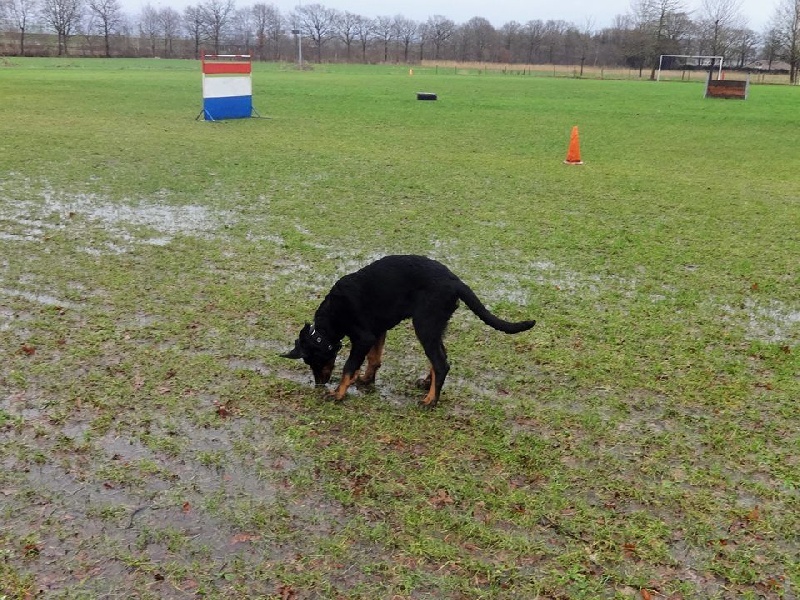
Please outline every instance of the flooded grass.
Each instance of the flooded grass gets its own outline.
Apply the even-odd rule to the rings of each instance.
[[[197,73],[177,66],[158,75],[171,102],[154,104],[141,78],[161,72],[150,63],[98,61],[68,72],[34,60],[1,77],[20,99],[0,110],[15,112],[0,148],[0,598],[786,598],[798,596],[800,333],[795,194],[781,174],[763,170],[777,139],[797,123],[783,89],[755,89],[747,103],[695,104],[691,90],[607,82],[466,77],[387,68],[290,71],[259,64],[275,119],[208,125],[193,120]],[[421,410],[415,382],[428,365],[409,326],[390,331],[376,386],[352,390],[344,404],[328,403],[305,366],[279,358],[336,279],[386,253],[422,252],[449,264],[500,316],[538,319],[535,330],[512,338],[488,329],[464,308],[454,314],[446,339],[452,369],[437,410]],[[563,111],[565,97],[582,109],[586,163],[580,172],[560,164],[572,117]],[[88,70],[121,86],[108,86],[112,105],[83,108],[80,75]],[[427,77],[448,101],[424,107],[400,99]],[[54,100],[42,91],[54,77],[63,83],[62,124],[38,121]],[[750,155],[721,153],[717,129],[746,137]],[[144,111],[147,120],[119,120],[118,110]],[[536,101],[535,131],[520,131]],[[676,103],[679,118],[664,116],[664,102]],[[128,83],[110,65],[127,65]]]

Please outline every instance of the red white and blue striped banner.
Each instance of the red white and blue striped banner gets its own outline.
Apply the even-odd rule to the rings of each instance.
[[[248,118],[253,116],[251,65],[250,55],[202,55],[202,69],[203,113],[205,120],[217,120],[241,118]]]

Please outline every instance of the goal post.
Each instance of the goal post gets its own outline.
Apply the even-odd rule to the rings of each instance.
[[[718,79],[722,77],[723,60],[724,56],[700,55],[688,55],[666,54],[661,54],[659,60],[659,64],[656,81],[660,81],[662,69],[665,58],[674,58],[693,59],[697,61],[696,67],[706,67],[715,65],[718,59]],[[710,63],[706,64],[702,61],[710,61]]]

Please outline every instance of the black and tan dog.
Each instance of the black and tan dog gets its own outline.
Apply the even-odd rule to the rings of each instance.
[[[354,383],[371,384],[381,363],[386,333],[404,319],[411,318],[417,336],[430,362],[430,375],[423,381],[428,390],[422,404],[432,406],[438,402],[441,390],[450,367],[442,339],[449,320],[461,300],[486,324],[504,333],[517,333],[533,328],[535,321],[508,322],[497,317],[488,310],[469,287],[440,262],[421,256],[406,255],[384,257],[336,282],[317,310],[312,324],[306,323],[300,332],[294,348],[282,357],[303,360],[311,367],[316,386],[323,386],[330,380],[337,354],[341,348],[341,341],[346,335],[351,341],[351,352],[344,365],[341,381],[333,394],[335,400],[342,401],[349,386]],[[368,366],[362,376],[359,371],[366,357]]]

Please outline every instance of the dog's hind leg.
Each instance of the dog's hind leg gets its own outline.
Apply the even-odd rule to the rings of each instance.
[[[426,353],[431,361],[430,381],[430,385],[426,394],[421,401],[424,406],[429,407],[435,406],[438,402],[445,379],[450,368],[445,351],[444,346],[439,343],[439,350],[430,354],[426,348]]]
[[[382,366],[382,358],[386,337],[386,333],[384,332],[369,351],[366,356],[367,366],[364,373],[357,378],[356,385],[370,385],[374,383],[377,370]]]
[[[415,385],[418,389],[427,391],[431,386],[431,384],[434,374],[432,366],[431,366],[428,372],[425,376],[421,377],[415,381]],[[414,332],[418,339],[421,338],[412,321]]]
[[[438,402],[438,396],[436,390],[436,385],[437,379],[434,368],[431,364],[429,375],[420,382],[423,386],[426,382],[428,383],[426,395],[419,401],[424,407],[430,407],[435,406]],[[439,391],[442,389],[439,386]]]
[[[431,364],[430,383],[427,393],[420,403],[427,407],[434,407],[438,402],[445,379],[450,368],[442,338],[446,325],[433,322],[422,324],[417,321],[414,326],[418,337]]]

